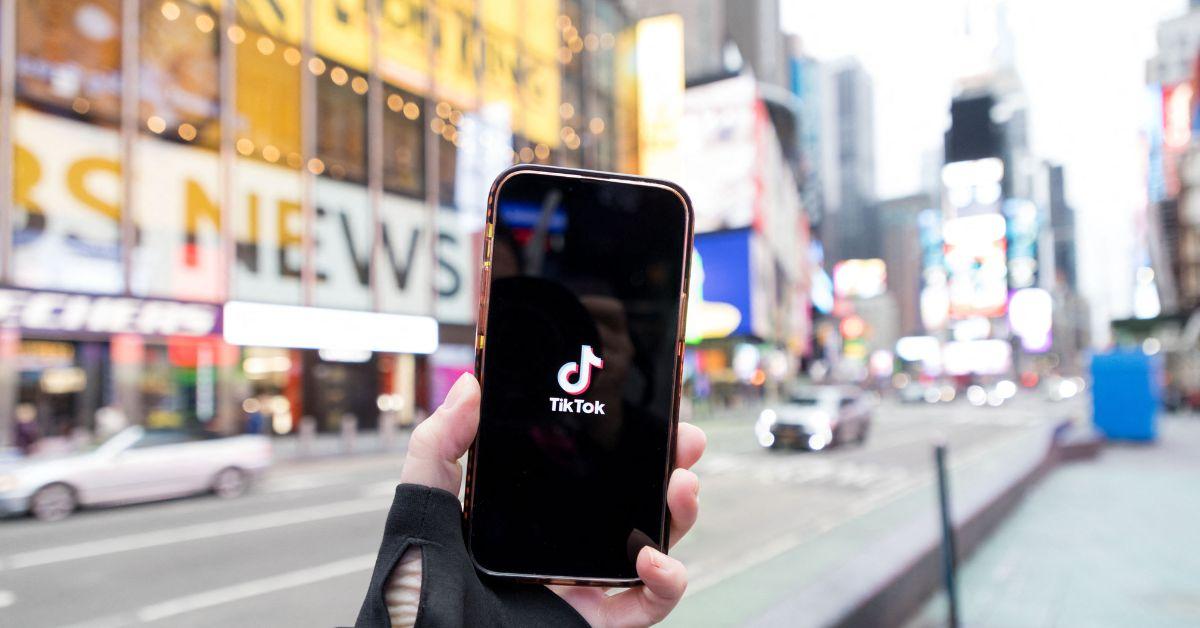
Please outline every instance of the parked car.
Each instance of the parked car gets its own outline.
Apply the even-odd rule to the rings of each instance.
[[[206,492],[229,498],[243,494],[253,479],[269,467],[272,455],[270,438],[260,435],[220,436],[212,433],[180,430],[147,430],[139,426],[125,428],[89,451],[43,458],[36,456],[0,466],[0,515],[29,513],[41,520],[51,521],[65,518],[81,506],[144,502]]]
[[[758,443],[765,448],[799,447],[817,451],[851,441],[864,443],[868,434],[875,403],[858,389],[828,386],[808,389],[791,395],[775,406],[763,410],[755,426]]]

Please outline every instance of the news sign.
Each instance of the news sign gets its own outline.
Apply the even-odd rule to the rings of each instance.
[[[250,159],[238,159],[233,175],[232,212],[222,212],[217,157],[213,151],[139,137],[134,149],[133,214],[138,241],[131,254],[131,292],[138,297],[215,301],[227,298],[297,304],[303,299],[304,217],[301,208],[301,181],[298,171]],[[53,291],[112,294],[124,292],[120,225],[122,172],[117,131],[22,109],[15,115],[14,280],[19,287]],[[435,314],[444,322],[469,323],[474,319],[477,241],[461,213],[445,210],[436,213],[422,202],[385,193],[380,209],[380,238],[376,247],[374,223],[365,187],[321,178],[316,182],[313,245],[317,305],[366,310],[373,305],[371,276],[374,272],[379,305],[387,313]],[[227,286],[221,258],[222,219],[231,219],[236,253]]]

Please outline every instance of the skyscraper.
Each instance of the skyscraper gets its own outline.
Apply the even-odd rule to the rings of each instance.
[[[821,175],[828,214],[822,235],[827,248],[826,262],[830,264],[842,259],[878,256],[880,248],[878,221],[872,209],[875,193],[873,85],[871,78],[857,59],[849,58],[827,63],[822,92],[822,151]]]

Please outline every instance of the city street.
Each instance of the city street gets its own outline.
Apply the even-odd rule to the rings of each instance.
[[[279,464],[251,495],[230,502],[202,496],[157,504],[81,512],[61,523],[45,524],[27,519],[0,521],[0,624],[18,626],[115,626],[147,623],[161,626],[276,625],[330,626],[351,624],[361,599],[402,455],[361,456]],[[709,450],[697,469],[702,479],[700,522],[674,552],[687,563],[692,581],[681,611],[698,602],[717,585],[851,520],[869,517],[876,509],[927,484],[931,475],[931,443],[942,439],[950,445],[953,461],[967,461],[1078,410],[1076,403],[1049,404],[1029,393],[1000,408],[975,408],[962,401],[940,405],[884,403],[878,410],[868,444],[819,453],[762,451],[754,444],[751,415],[702,420],[709,435]]]

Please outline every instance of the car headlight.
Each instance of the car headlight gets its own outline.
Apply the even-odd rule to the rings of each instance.
[[[0,474],[0,493],[11,491],[16,489],[18,485],[18,480],[16,476],[12,474]]]
[[[758,421],[760,425],[769,426],[774,425],[777,420],[777,415],[775,411],[769,408],[763,410],[760,414]]]

